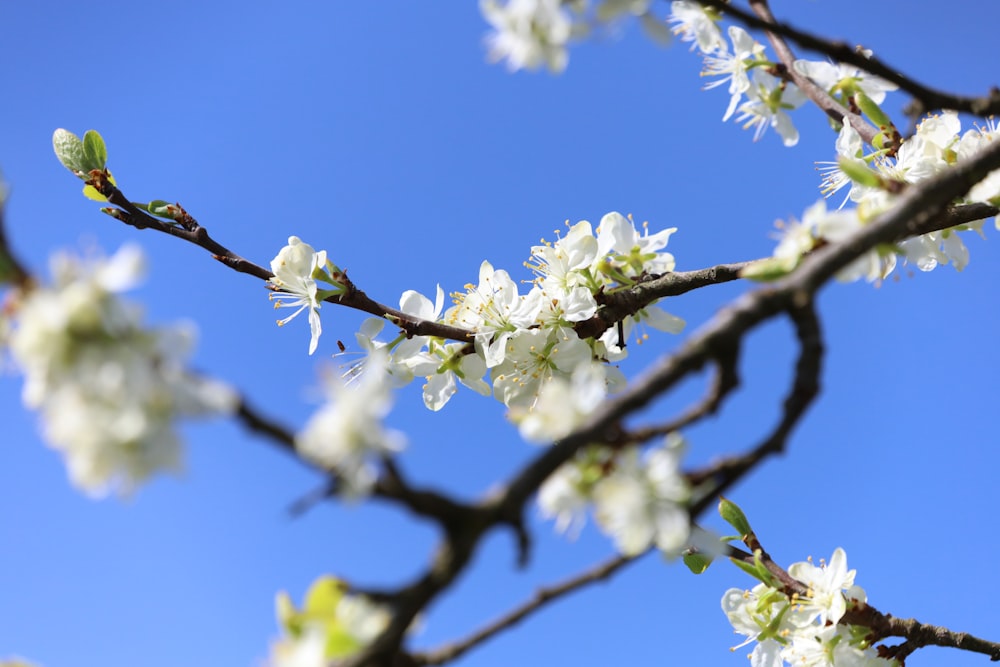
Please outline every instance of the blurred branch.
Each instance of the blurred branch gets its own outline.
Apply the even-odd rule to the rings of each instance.
[[[701,491],[691,508],[692,516],[697,516],[721,495],[770,455],[783,452],[788,438],[795,426],[818,394],[823,352],[821,328],[812,302],[808,302],[790,310],[789,315],[793,322],[800,347],[800,352],[791,389],[784,402],[782,416],[772,433],[747,454],[727,458],[705,470],[688,474],[688,481],[696,488],[710,480],[715,481],[710,489]]]
[[[438,492],[415,487],[406,480],[396,462],[386,457],[382,462],[382,472],[372,490],[373,497],[400,504],[414,514],[432,519],[442,525],[446,531],[453,530],[456,525],[463,525],[463,519],[477,511],[473,506],[456,501]],[[335,474],[312,463],[299,455],[295,447],[295,436],[293,432],[251,407],[242,396],[235,415],[248,430],[263,436],[272,444],[293,456],[302,463],[330,477],[322,486],[293,503],[289,511],[293,516],[301,514],[319,502],[336,496],[340,484]]]
[[[512,628],[530,615],[551,603],[589,584],[607,580],[620,569],[639,558],[641,556],[627,556],[619,555],[557,584],[537,589],[531,599],[516,607],[472,634],[468,637],[437,649],[421,653],[411,654],[411,658],[416,665],[441,665],[460,657],[473,648],[501,632]]]
[[[678,417],[663,424],[636,429],[629,430],[622,436],[626,441],[632,443],[639,443],[646,442],[658,436],[664,436],[690,425],[717,411],[725,397],[739,386],[739,379],[737,371],[737,355],[735,349],[731,358],[717,360],[715,365],[716,369],[711,385],[705,396],[698,402]]]
[[[18,260],[9,243],[6,232],[6,201],[8,194],[8,186],[0,180],[0,274],[4,283],[9,283],[22,288],[28,286],[32,280],[31,275],[22,263]]]

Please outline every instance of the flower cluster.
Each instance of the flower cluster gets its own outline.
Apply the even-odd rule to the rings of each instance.
[[[341,492],[348,497],[355,497],[367,493],[376,480],[375,458],[399,452],[406,443],[402,433],[383,427],[382,420],[391,409],[392,395],[387,373],[388,358],[384,351],[378,350],[368,358],[366,371],[359,376],[347,380],[335,375],[327,375],[325,388],[329,400],[311,419],[296,437],[295,444],[297,451],[305,458],[337,474]]]
[[[955,112],[927,117],[917,127],[915,134],[893,149],[876,149],[865,155],[863,142],[855,129],[847,122],[840,131],[836,145],[839,161],[824,170],[822,189],[827,196],[846,188],[848,192],[844,202],[852,201],[857,207],[829,211],[822,200],[808,209],[800,222],[786,223],[773,256],[783,261],[785,270],[792,270],[804,254],[823,244],[842,240],[892,206],[896,192],[935,175],[960,161],[968,159],[998,137],[995,123],[961,132],[961,122]],[[882,280],[892,272],[900,258],[926,272],[950,262],[959,272],[967,265],[970,255],[958,232],[975,230],[981,234],[983,220],[911,238],[894,245],[875,248],[841,271],[837,278],[847,281],[864,278],[870,281]],[[995,171],[974,187],[959,203],[979,203],[996,204],[1000,199],[1000,171]]]
[[[402,435],[380,426],[391,405],[390,390],[422,376],[424,405],[438,411],[451,399],[460,383],[485,396],[491,393],[506,406],[526,439],[544,443],[564,437],[583,421],[608,394],[624,384],[623,374],[611,364],[626,358],[625,340],[640,323],[675,334],[683,329],[684,321],[651,303],[595,339],[582,339],[572,327],[597,313],[599,296],[675,269],[674,257],[664,250],[675,228],[653,234],[637,230],[632,220],[614,212],[605,215],[596,231],[588,221],[578,222],[556,241],[533,247],[528,265],[536,275],[525,293],[507,272],[482,262],[478,283],[454,295],[455,305],[443,312],[443,291],[439,287],[434,301],[410,289],[400,297],[400,312],[419,321],[439,322],[470,331],[470,343],[452,342],[432,336],[408,336],[401,331],[390,341],[378,340],[387,322],[379,317],[367,320],[355,336],[366,357],[344,374],[349,380],[331,379],[328,384],[330,401],[295,439],[298,450],[307,458],[338,473],[348,496],[367,492],[375,480],[374,460],[402,449]],[[320,329],[318,312],[323,293],[316,288],[315,278],[336,282],[324,255],[293,236],[272,263],[276,282],[301,311],[309,309],[313,332],[312,352]],[[346,382],[357,383],[347,391]]]
[[[840,623],[848,607],[863,607],[866,603],[865,591],[854,584],[855,571],[847,569],[846,553],[839,547],[834,552],[828,564],[815,565],[810,562],[795,563],[788,569],[789,574],[809,588],[806,595],[789,597],[781,591],[764,583],[759,584],[751,590],[728,589],[722,599],[722,608],[737,633],[748,637],[738,648],[757,641],[749,658],[755,667],[781,667],[786,664],[822,667],[888,667],[898,663],[881,658],[866,639],[871,630]]]
[[[273,644],[269,663],[271,667],[324,667],[334,660],[347,657],[357,652],[373,641],[388,625],[391,619],[389,610],[364,596],[349,594],[344,583],[326,575],[314,582],[307,594],[302,608],[297,610],[286,592],[280,592],[276,599],[277,617],[286,635]]]
[[[689,496],[689,487],[680,470],[680,459],[684,449],[683,439],[677,434],[670,434],[663,445],[650,450],[641,458],[636,447],[617,452],[606,448],[594,447],[581,451],[576,458],[559,468],[540,488],[538,500],[543,516],[555,519],[557,530],[564,531],[571,528],[575,532],[582,526],[587,509],[592,505],[597,523],[615,542],[619,551],[626,555],[638,555],[653,545],[668,556],[677,556],[686,545],[690,536],[690,521],[686,506]]]
[[[772,64],[764,57],[764,46],[755,40],[742,28],[735,26],[728,27],[728,35],[733,48],[731,52],[718,24],[722,17],[719,13],[696,2],[673,1],[670,20],[681,39],[692,43],[703,54],[704,62],[702,76],[718,77],[705,88],[715,88],[728,82],[730,100],[722,120],[727,121],[738,111],[737,122],[743,123],[745,129],[754,129],[754,141],[759,140],[768,127],[774,127],[787,147],[798,143],[798,134],[787,112],[801,105],[807,98],[792,82],[774,76]]]
[[[64,455],[72,482],[89,493],[100,494],[113,487],[126,494],[157,471],[178,470],[181,464],[181,443],[174,429],[175,418],[233,411],[238,398],[227,386],[193,375],[184,369],[184,359],[192,343],[192,331],[185,327],[150,329],[143,325],[141,310],[116,295],[134,284],[143,270],[143,257],[137,247],[125,246],[109,259],[86,263],[64,254],[53,258],[54,284],[25,292],[17,306],[8,342],[14,359],[25,374],[24,404],[41,411],[46,439]]]
[[[584,0],[480,0],[481,13],[493,30],[486,36],[487,56],[493,62],[504,60],[511,71],[522,69],[535,70],[545,65],[552,73],[560,73],[567,67],[569,42],[590,32],[592,26],[613,22],[626,15],[638,18],[641,25],[652,38],[660,42],[668,42],[671,36],[663,21],[651,12],[652,0],[604,0],[594,3]]]

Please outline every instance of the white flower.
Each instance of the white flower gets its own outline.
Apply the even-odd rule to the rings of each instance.
[[[490,386],[483,378],[487,370],[485,361],[477,352],[465,353],[465,345],[461,343],[453,343],[446,345],[435,346],[433,354],[434,362],[424,369],[426,383],[423,388],[423,398],[426,407],[433,411],[440,410],[457,391],[456,380],[481,395],[489,396],[491,392]]]
[[[25,373],[24,402],[41,412],[46,440],[63,453],[72,482],[90,494],[101,495],[113,488],[127,494],[156,472],[181,470],[182,448],[173,423],[179,417],[231,412],[239,401],[235,393],[224,385],[195,376],[184,368],[185,357],[193,342],[193,331],[183,326],[150,330],[143,325],[141,311],[113,293],[133,285],[144,268],[140,250],[127,245],[111,258],[87,265],[64,254],[53,259],[54,286],[35,288],[23,296],[15,316],[16,324],[9,336],[13,358]]]
[[[348,386],[339,376],[330,375],[325,379],[328,402],[309,421],[295,439],[296,448],[303,457],[338,474],[342,492],[349,497],[366,494],[377,479],[373,459],[394,454],[403,448],[405,440],[401,433],[384,427],[381,422],[391,409],[392,397],[386,368],[388,361],[384,352],[378,351],[371,355],[361,376]]]
[[[758,141],[768,127],[774,127],[782,138],[784,145],[789,147],[797,144],[799,135],[785,110],[796,108],[804,102],[806,98],[797,87],[790,83],[784,82],[758,68],[753,72],[753,84],[746,92],[748,100],[738,107],[740,114],[735,120],[743,124],[744,129],[754,128],[754,141]]]
[[[322,576],[314,582],[307,593],[301,609],[297,609],[286,592],[282,591],[276,596],[276,609],[279,623],[286,635],[272,645],[269,667],[326,667],[333,661],[353,655],[376,639],[391,622],[391,614],[388,609],[364,596],[348,593],[344,582],[329,576]]]
[[[851,185],[848,195],[838,208],[842,208],[848,199],[854,199],[863,188],[853,182],[842,169],[839,162],[825,163],[817,163],[824,165],[818,169],[822,174],[821,191],[825,197],[829,197],[845,186]],[[846,117],[835,145],[840,160],[850,161],[862,169],[868,169],[868,164],[862,159],[863,142],[859,134],[851,125]]]
[[[805,211],[801,222],[792,222],[785,224],[785,231],[773,256],[791,261],[797,253],[802,254],[809,251],[820,240],[834,243],[844,240],[858,231],[863,225],[857,209],[827,211],[825,200],[821,199]],[[837,279],[844,282],[849,282],[862,278],[872,282],[883,279],[895,268],[896,254],[876,248],[865,253],[837,273]]]
[[[712,89],[729,81],[730,102],[723,117],[723,122],[728,121],[734,112],[742,96],[750,87],[750,81],[747,72],[748,65],[763,57],[764,46],[755,40],[744,30],[737,26],[729,26],[728,33],[733,44],[734,51],[731,55],[726,49],[720,49],[704,57],[704,67],[700,76],[722,77],[705,85],[705,89]]]
[[[579,454],[574,460],[563,465],[547,478],[539,489],[538,504],[542,514],[546,519],[555,518],[557,532],[569,532],[571,537],[576,537],[585,522],[586,510],[590,502],[589,489],[585,489],[584,472],[585,463]]]
[[[809,621],[817,620],[821,626],[827,623],[837,624],[846,610],[846,599],[843,592],[854,585],[855,570],[848,570],[845,551],[838,547],[834,552],[828,564],[817,567],[810,562],[798,562],[787,568],[790,575],[808,587],[807,595],[798,597],[797,604]]]
[[[968,160],[984,149],[1000,137],[994,118],[990,118],[985,126],[967,131],[956,144],[955,149],[959,160]],[[967,195],[967,199],[971,202],[978,202],[992,204],[1000,200],[1000,169],[991,172],[982,180],[973,187]]]
[[[269,667],[327,667],[329,662],[326,657],[327,633],[323,623],[309,623],[299,635],[286,637],[272,645]]]
[[[610,212],[603,217],[598,228],[597,242],[598,248],[594,269],[610,275],[609,267],[618,270],[630,277],[635,277],[644,273],[655,274],[667,273],[675,269],[675,261],[673,255],[667,252],[657,252],[666,246],[671,235],[676,232],[678,228],[668,228],[652,235],[648,234],[648,225],[644,225],[644,230],[641,235],[636,229],[633,221],[617,212]]]
[[[590,223],[586,221],[580,221],[570,229],[566,235],[554,243],[532,247],[528,266],[541,278],[541,287],[547,296],[555,298],[563,298],[577,288],[588,285],[591,279],[587,271],[594,261],[598,252],[598,243],[593,235]]]
[[[783,609],[789,606],[786,598],[772,595],[768,598],[771,602],[765,602],[764,594],[774,591],[763,584],[758,584],[753,590],[749,591],[733,588],[726,591],[722,599],[722,608],[736,633],[746,636],[747,640],[733,649],[741,647],[753,641],[758,641],[750,657],[752,667],[782,667],[783,663],[780,653],[783,645],[769,636],[760,641],[761,633],[781,614]]]
[[[939,265],[953,263],[956,270],[961,271],[967,266],[969,259],[969,252],[954,228],[930,233],[904,240],[899,245],[903,252],[907,262],[915,264],[922,271],[931,271]]]
[[[530,442],[543,443],[554,441],[567,435],[586,420],[605,398],[608,392],[604,365],[595,363],[581,363],[572,373],[570,378],[556,377],[543,384],[536,401],[528,407],[520,407],[511,411],[510,418],[517,423],[522,437]]]
[[[568,377],[579,365],[590,362],[592,355],[589,345],[578,337],[572,329],[532,329],[522,331],[508,341],[504,362],[492,369],[494,396],[508,407],[526,408],[535,404],[542,388],[554,377]]]
[[[703,53],[707,54],[719,50],[725,50],[726,46],[721,32],[716,22],[717,18],[711,11],[698,3],[685,0],[675,0],[671,5],[671,17],[667,20],[674,25],[673,32],[686,42],[692,42],[692,51],[696,45]]]
[[[841,63],[836,64],[828,62],[798,60],[793,63],[794,70],[810,79],[823,89],[829,92],[836,88],[845,90],[852,94],[854,89],[859,89],[876,104],[880,104],[884,101],[887,91],[893,91],[897,89],[897,85],[874,76],[855,66]]]
[[[347,594],[342,597],[336,608],[336,617],[345,632],[363,646],[369,644],[383,632],[391,621],[391,615],[387,608],[382,605],[373,602],[364,596]]]
[[[271,262],[271,270],[274,275],[270,282],[279,290],[270,295],[271,300],[275,302],[275,308],[287,307],[298,308],[295,312],[278,322],[279,327],[284,325],[307,308],[311,334],[309,355],[315,352],[321,332],[321,324],[318,311],[321,306],[321,300],[318,296],[318,289],[314,276],[314,272],[326,270],[326,251],[316,252],[310,244],[303,243],[297,236],[290,236],[286,245]]]
[[[487,36],[488,58],[492,61],[506,60],[508,67],[512,72],[522,68],[535,69],[544,64],[555,74],[565,69],[568,59],[566,46],[572,32],[571,17],[563,10],[561,0],[507,0],[503,5],[495,0],[482,0],[480,6],[483,16],[493,27],[495,31]]]
[[[532,288],[527,295],[519,296],[517,286],[506,271],[494,269],[488,261],[481,263],[478,286],[470,286],[467,294],[457,296],[459,303],[447,312],[445,318],[447,322],[475,331],[476,344],[482,352],[488,368],[492,368],[504,361],[507,342],[515,333],[526,330],[534,324],[541,309],[543,293],[537,286]]]
[[[614,540],[619,551],[626,555],[637,555],[654,544],[667,555],[676,556],[685,545],[690,532],[690,521],[685,505],[689,491],[679,467],[682,442],[678,435],[668,436],[667,446],[652,450],[641,462],[634,447],[618,456],[614,470],[596,484],[593,493],[597,521]]]

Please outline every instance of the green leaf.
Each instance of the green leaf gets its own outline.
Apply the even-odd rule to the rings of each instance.
[[[854,95],[854,99],[860,109],[880,130],[884,131],[896,128],[891,120],[872,99],[863,92],[859,90]]]
[[[842,172],[850,178],[852,182],[859,184],[866,187],[877,188],[883,188],[883,183],[879,175],[860,162],[856,159],[840,156],[838,159],[838,165]]]
[[[75,134],[61,128],[55,131],[53,135],[53,147],[58,159],[69,170],[79,177],[85,179],[88,171],[86,167],[87,163],[83,142]]]
[[[732,558],[731,560],[733,564],[755,579],[761,580],[759,575],[755,566],[751,565],[739,560]]]
[[[343,658],[355,653],[361,648],[360,642],[352,636],[341,629],[334,629],[329,633],[326,648],[326,658],[333,659]]]
[[[298,637],[301,633],[301,624],[298,613],[287,592],[281,590],[277,595],[275,601],[275,607],[276,615],[280,625],[293,637]]]
[[[685,553],[683,557],[684,564],[695,574],[702,574],[709,566],[712,562],[712,559],[701,553]]]
[[[760,282],[768,282],[780,279],[793,271],[801,261],[801,256],[779,258],[775,257],[767,258],[753,262],[740,271],[740,277]]]
[[[734,503],[725,498],[721,498],[719,505],[719,512],[723,519],[737,530],[741,536],[751,535],[752,531],[749,522],[741,509]]]
[[[107,160],[107,153],[106,146],[100,134],[94,130],[89,130],[84,134],[83,141],[83,150],[89,166],[88,172],[93,169],[103,170],[106,166]]]
[[[303,613],[313,618],[320,619],[331,619],[336,617],[336,608],[343,596],[344,590],[343,582],[331,576],[322,576],[315,581],[307,593],[303,607]]]

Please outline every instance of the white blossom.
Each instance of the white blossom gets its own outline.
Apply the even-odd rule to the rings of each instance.
[[[348,497],[366,494],[376,480],[375,458],[389,456],[401,450],[405,444],[404,436],[397,431],[385,428],[381,422],[392,407],[392,392],[386,369],[388,359],[383,351],[373,353],[362,374],[348,385],[340,376],[327,375],[325,386],[328,402],[316,412],[295,439],[296,448],[303,457],[338,474],[342,492]]]
[[[17,310],[9,342],[13,358],[25,374],[24,403],[40,411],[46,440],[64,455],[72,482],[90,494],[102,495],[113,488],[127,494],[158,471],[179,472],[182,467],[182,446],[173,423],[180,417],[232,412],[239,398],[223,384],[198,377],[185,369],[185,359],[194,341],[191,327],[179,326],[150,329],[143,324],[141,309],[119,298],[117,292],[135,285],[143,270],[142,254],[136,246],[125,246],[109,259],[86,263],[65,254],[53,258],[54,285],[35,288],[24,294]]]

